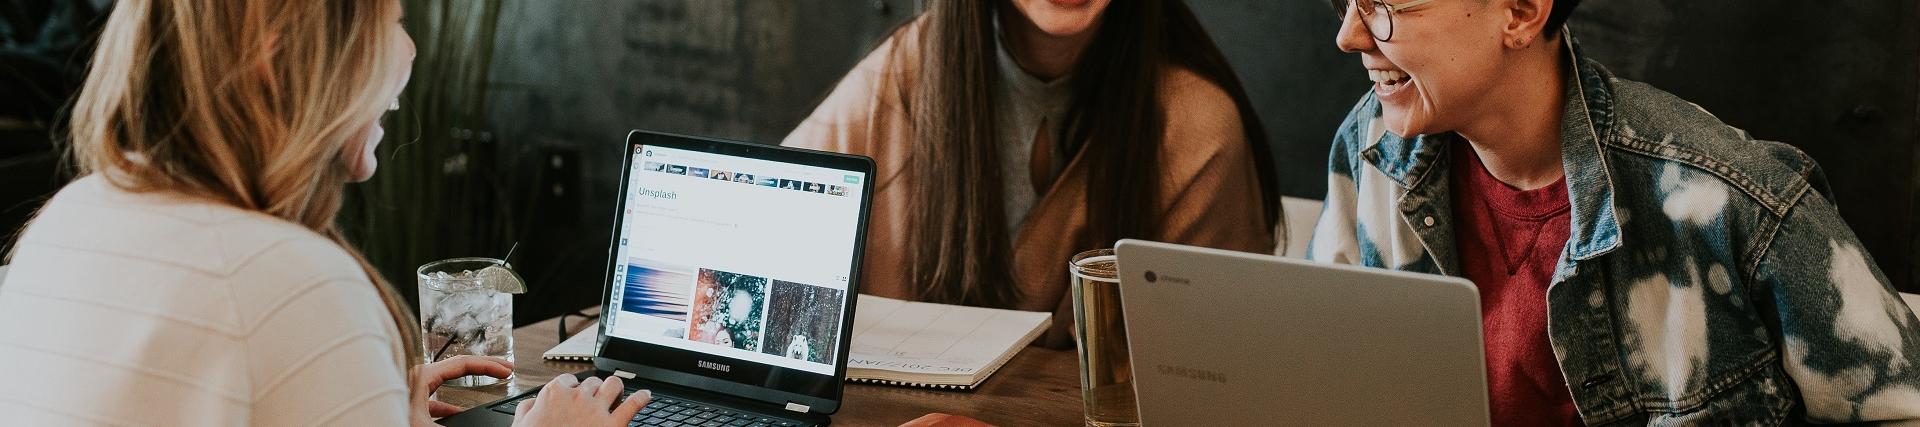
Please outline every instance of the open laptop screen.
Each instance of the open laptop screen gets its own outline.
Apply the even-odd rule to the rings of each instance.
[[[646,343],[631,362],[757,386],[826,382],[842,372],[847,335],[842,329],[851,311],[850,284],[855,274],[868,177],[865,172],[705,149],[690,149],[636,139],[631,150],[614,250],[605,329],[607,337]],[[818,376],[820,381],[792,381],[796,372]],[[790,391],[818,396],[819,386]]]

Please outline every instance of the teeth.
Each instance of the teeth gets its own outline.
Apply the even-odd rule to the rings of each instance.
[[[1404,72],[1388,70],[1376,70],[1368,69],[1368,76],[1373,82],[1385,84],[1397,84],[1398,82],[1407,78],[1407,76]]]

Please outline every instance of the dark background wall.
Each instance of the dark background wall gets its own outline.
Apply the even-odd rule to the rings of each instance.
[[[1625,78],[1643,81],[1696,103],[1757,138],[1789,142],[1816,159],[1823,167],[1843,216],[1894,283],[1909,292],[1920,291],[1920,81],[1920,3],[1909,1],[1859,1],[1851,2],[1614,0],[1593,3],[1574,19],[1574,28],[1590,53]]]
[[[571,215],[547,215],[522,245],[529,255],[514,261],[530,282],[530,292],[516,301],[518,321],[535,320],[595,303],[602,285],[624,136],[628,130],[639,128],[775,143],[807,114],[830,87],[885,34],[917,11],[914,1],[608,0],[569,1],[505,0],[493,76],[495,91],[490,94],[494,131],[505,144],[533,144],[562,158],[581,160],[557,171],[568,195],[538,209],[574,211]]]
[[[587,0],[561,3],[509,0],[496,69],[495,124],[505,139],[580,151],[578,221],[550,225],[561,239],[542,243],[565,257],[539,265],[538,291],[521,304],[586,304],[598,290],[606,223],[610,219],[621,135],[630,128],[658,129],[773,143],[781,139],[849,68],[895,25],[918,11],[912,0],[691,1],[679,0]],[[1571,23],[1587,51],[1625,78],[1644,81],[1693,101],[1759,138],[1786,141],[1802,148],[1824,165],[1844,214],[1886,273],[1905,291],[1920,291],[1920,224],[1920,173],[1920,17],[1915,2],[1900,0],[1821,2],[1726,0],[1588,0]],[[1271,135],[1287,195],[1318,198],[1324,193],[1324,163],[1332,130],[1367,85],[1356,56],[1338,52],[1331,41],[1339,22],[1323,1],[1189,0],[1236,67]]]

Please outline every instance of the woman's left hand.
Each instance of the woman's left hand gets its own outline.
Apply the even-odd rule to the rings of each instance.
[[[481,375],[504,379],[513,374],[513,363],[502,358],[467,355],[461,355],[413,367],[409,374],[411,385],[411,406],[414,414],[424,414],[433,418],[449,416],[465,410],[465,408],[431,399],[431,395],[446,381],[468,375]]]

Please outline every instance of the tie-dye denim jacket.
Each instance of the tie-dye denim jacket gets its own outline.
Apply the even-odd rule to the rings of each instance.
[[[1710,424],[1763,425],[1920,418],[1920,326],[1838,214],[1815,162],[1790,145],[1754,140],[1695,105],[1644,84],[1618,79],[1598,64],[1581,58],[1578,47],[1568,42],[1574,73],[1569,73],[1562,127],[1562,153],[1571,206],[1571,229],[1547,292],[1549,340],[1579,411],[1588,424]],[[1327,200],[1309,248],[1309,259],[1459,276],[1449,185],[1451,133],[1405,138],[1381,130],[1378,101],[1370,93],[1350,113],[1333,140]]]

